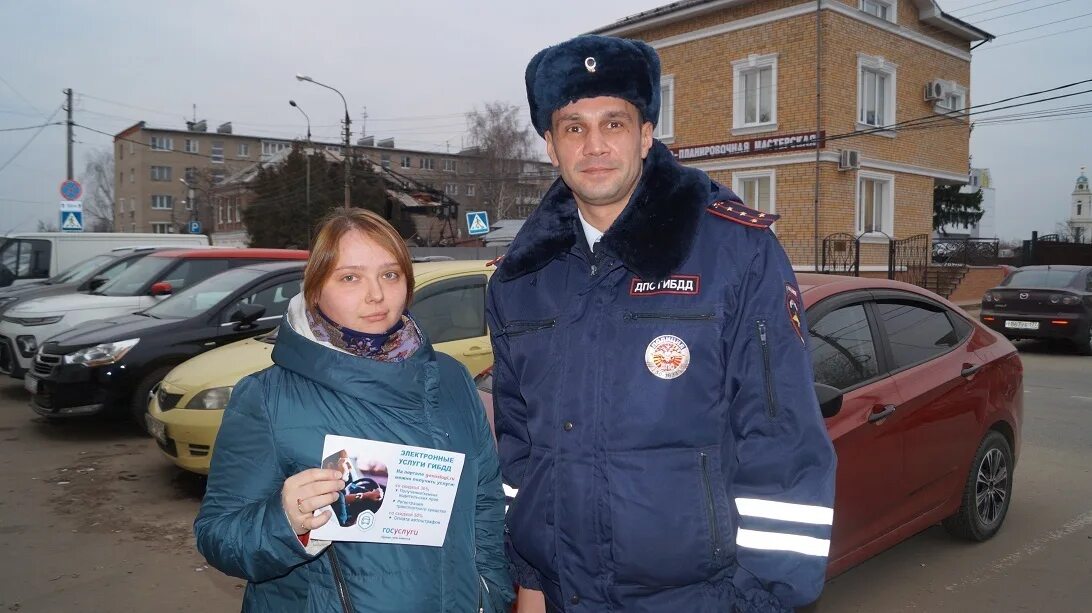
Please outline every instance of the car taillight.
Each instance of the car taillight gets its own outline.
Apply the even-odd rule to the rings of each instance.
[[[1051,304],[1057,304],[1061,301],[1061,297],[1057,295],[1051,295],[1049,300]]]
[[[984,294],[983,299],[984,302],[993,302],[994,300],[994,296],[990,293],[988,292]]]
[[[1080,303],[1080,298],[1076,296],[1065,296],[1062,300],[1062,304],[1067,305],[1075,305]]]

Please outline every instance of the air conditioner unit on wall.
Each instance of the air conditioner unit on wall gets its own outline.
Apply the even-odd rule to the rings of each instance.
[[[941,80],[933,80],[926,84],[924,91],[924,101],[934,101],[941,100],[945,95],[947,88],[945,82]]]
[[[839,170],[843,170],[860,169],[860,152],[856,150],[841,150],[839,153]]]

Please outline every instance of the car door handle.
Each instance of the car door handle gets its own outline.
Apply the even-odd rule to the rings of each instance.
[[[972,365],[974,364],[964,363],[961,372],[961,377],[969,377],[976,373],[983,368],[984,364]]]
[[[893,405],[878,406],[874,407],[873,410],[868,419],[871,424],[887,417],[894,413],[897,406]]]
[[[466,351],[461,354],[467,357],[488,355],[492,353],[491,348],[487,349],[483,349],[477,346],[473,346]]]

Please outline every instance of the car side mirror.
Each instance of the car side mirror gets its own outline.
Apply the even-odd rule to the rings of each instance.
[[[168,282],[157,282],[152,285],[150,289],[151,296],[161,296],[173,294],[173,286]]]
[[[265,306],[256,304],[241,304],[229,317],[229,322],[238,324],[237,328],[251,326],[264,315],[266,310]]]
[[[838,414],[841,408],[843,397],[841,390],[831,386],[819,383],[815,383],[814,387],[822,415],[825,419],[833,417]]]
[[[109,279],[107,277],[99,276],[101,277],[96,277],[90,280],[88,286],[88,291],[95,291],[104,285]]]

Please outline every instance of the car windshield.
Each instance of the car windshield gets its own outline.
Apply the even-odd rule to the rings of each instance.
[[[144,311],[145,314],[162,319],[188,319],[204,313],[234,292],[250,284],[265,273],[261,271],[245,268],[237,268],[214,276],[181,291]]]
[[[1078,273],[1072,271],[1041,269],[1019,270],[1008,277],[1001,285],[1018,288],[1047,288],[1060,289],[1071,287]]]
[[[51,284],[60,284],[80,281],[104,265],[116,259],[116,256],[106,255],[99,255],[75,265],[59,273],[47,281]]]
[[[149,256],[142,258],[116,277],[99,288],[94,294],[110,296],[133,296],[138,294],[147,284],[160,276],[166,269],[177,261],[173,258]]]

